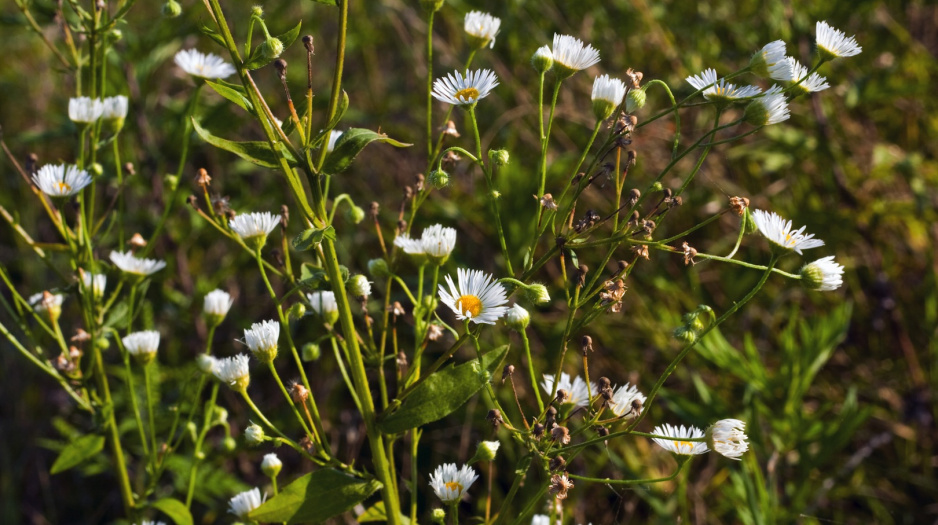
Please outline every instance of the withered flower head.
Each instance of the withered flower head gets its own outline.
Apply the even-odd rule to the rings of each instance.
[[[394,301],[390,308],[391,308],[391,314],[397,317],[405,315],[405,310],[399,301]]]
[[[559,208],[558,207],[550,193],[545,193],[542,197],[538,198],[536,195],[534,196],[539,202],[540,206],[548,210],[555,211]]]
[[[558,389],[556,393],[556,399],[558,403],[562,405],[569,397],[569,395],[567,391],[563,389]]]
[[[748,198],[735,196],[730,198],[730,207],[736,212],[739,217],[743,216],[745,209],[749,207],[750,202]]]
[[[309,391],[301,384],[293,383],[290,389],[291,397],[295,403],[304,403],[308,399],[309,395]]]
[[[563,445],[569,444],[570,440],[569,430],[565,427],[561,426],[554,426],[551,430],[551,439],[555,441],[559,441]]]
[[[532,434],[535,438],[540,439],[543,435],[545,430],[545,426],[539,423],[535,423],[532,428]]]
[[[626,72],[626,77],[630,80],[632,89],[640,89],[640,84],[643,78],[643,73],[638,71],[633,70],[632,68],[628,68]]]
[[[593,345],[592,338],[588,335],[584,335],[581,339],[581,348],[583,355],[587,355],[588,353],[593,351]]]
[[[639,256],[649,261],[649,253],[647,245],[637,245],[632,247],[632,250]]]
[[[87,332],[80,328],[75,330],[75,335],[71,337],[70,342],[81,343],[89,341],[92,337]]]
[[[486,419],[497,429],[499,425],[504,422],[502,415],[498,409],[492,409],[487,413]]]
[[[147,242],[140,233],[135,233],[128,242],[133,248],[142,248],[146,246]]]
[[[551,479],[551,485],[549,491],[552,495],[561,500],[566,498],[568,490],[574,487],[574,483],[564,474],[554,474]]]
[[[503,373],[501,378],[501,382],[504,383],[506,379],[514,373],[515,368],[513,365],[507,364],[503,369]]]
[[[449,136],[455,138],[459,138],[461,134],[457,131],[455,123],[453,120],[449,120],[441,130],[444,136]]]
[[[552,471],[559,471],[564,470],[566,466],[566,462],[564,458],[558,455],[550,460],[549,465],[549,469]]]
[[[428,330],[428,338],[432,341],[436,341],[443,337],[443,330],[441,325],[435,324],[430,324]]]
[[[696,262],[692,259],[698,254],[697,250],[692,247],[685,241],[682,244],[684,260],[685,265],[696,264]]]
[[[200,168],[198,171],[198,175],[196,179],[197,184],[204,189],[205,189],[209,186],[212,179],[204,168]]]

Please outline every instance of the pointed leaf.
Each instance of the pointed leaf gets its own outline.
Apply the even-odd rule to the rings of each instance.
[[[315,228],[311,228],[304,231],[294,238],[292,242],[293,247],[298,251],[306,251],[315,248],[325,239],[336,240],[335,229],[331,226],[327,226],[321,229]]]
[[[239,142],[230,141],[216,136],[203,128],[192,118],[193,126],[197,134],[204,140],[215,147],[231,152],[248,161],[261,166],[275,169],[280,167],[278,157],[273,151],[268,143],[259,141]],[[297,161],[286,148],[280,148],[281,152],[290,165],[297,165]]]
[[[483,355],[481,367],[478,359],[456,366],[451,366],[438,371],[426,379],[405,397],[398,410],[384,418],[378,424],[383,433],[392,434],[399,433],[441,419],[458,409],[482,388],[491,378],[508,352],[508,346],[502,346]]]
[[[176,525],[193,525],[193,519],[190,512],[184,503],[178,500],[170,498],[164,498],[151,503],[152,507],[160,511],[170,517]]]
[[[219,80],[206,80],[206,84],[222,96],[236,104],[246,111],[253,112],[253,105],[247,96],[242,86],[217,79]]]
[[[342,94],[335,114],[326,127],[325,130],[331,130],[335,128],[345,114],[349,106],[349,98],[346,91],[342,89]]]
[[[200,30],[206,35],[223,47],[227,47],[223,37],[217,32],[211,28],[205,25],[201,25]]]
[[[320,522],[349,510],[367,498],[383,486],[376,480],[363,480],[332,469],[323,469],[304,475],[283,488],[280,493],[272,498],[248,515],[251,519],[262,522],[277,522],[300,523]]]
[[[51,468],[50,473],[55,474],[59,473],[74,467],[100,452],[104,447],[106,439],[102,436],[94,434],[90,434],[78,438],[70,442],[61,452]]]
[[[351,128],[343,133],[336,143],[334,149],[326,158],[322,171],[327,174],[336,174],[347,169],[356,156],[369,144],[376,141],[387,143],[396,147],[406,147],[412,145],[399,142],[384,134],[361,128]]]

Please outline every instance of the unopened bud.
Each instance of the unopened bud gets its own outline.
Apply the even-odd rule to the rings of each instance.
[[[677,328],[673,332],[673,336],[679,341],[685,344],[691,344],[695,342],[697,338],[697,333],[691,328],[686,326],[682,326]]]
[[[477,450],[474,457],[477,461],[491,461],[495,459],[497,451],[500,445],[500,441],[482,441],[478,446]],[[472,463],[475,461],[471,461],[468,463]]]
[[[425,13],[429,14],[437,11],[444,5],[444,0],[420,0],[420,4],[423,9]]]
[[[631,89],[626,98],[626,110],[629,114],[645,106],[647,97],[644,89]]]
[[[348,218],[355,224],[359,224],[365,219],[366,215],[365,210],[358,206],[352,206],[348,211]]]
[[[525,288],[524,293],[528,300],[537,305],[541,305],[541,306],[549,304],[551,300],[546,287],[542,284],[535,283]]]
[[[168,0],[162,7],[162,14],[169,18],[174,18],[179,16],[182,12],[182,8],[180,4],[175,0]]]
[[[226,452],[231,452],[237,449],[237,444],[236,440],[229,436],[223,440],[222,445],[222,449]]]
[[[368,261],[367,265],[369,274],[376,279],[383,279],[391,276],[387,260],[375,258]]]
[[[306,362],[315,361],[319,359],[321,355],[321,350],[318,344],[310,342],[303,345],[302,350],[302,359]]]
[[[550,48],[546,45],[538,48],[532,57],[531,61],[534,68],[538,73],[544,73],[551,69],[553,65],[553,56]]]
[[[449,184],[450,180],[448,173],[440,169],[430,172],[429,176],[426,181],[429,186],[436,189],[441,189],[445,187]]]
[[[275,453],[269,453],[264,456],[261,466],[261,470],[269,477],[276,478],[282,468],[282,463]]]
[[[368,298],[371,294],[371,284],[364,275],[358,274],[351,277],[348,282],[348,290],[351,295],[356,298]]]
[[[434,508],[431,514],[432,521],[440,525],[444,525],[446,522],[446,513],[444,509],[440,508]]]
[[[280,56],[285,48],[283,44],[277,37],[268,37],[265,41],[261,50],[262,56],[267,60],[272,60]]]
[[[248,444],[253,446],[261,443],[267,439],[264,431],[259,425],[255,424],[251,424],[244,432],[245,440]]]
[[[756,127],[764,126],[768,123],[769,115],[769,111],[763,103],[759,101],[753,101],[746,106],[744,114],[744,121],[749,124]]]
[[[495,149],[489,151],[489,157],[492,163],[497,166],[503,166],[508,164],[510,156],[508,151],[503,149]]]
[[[296,321],[303,318],[306,314],[306,306],[302,303],[295,303],[289,308],[288,312],[288,319],[291,321]]]
[[[530,315],[527,310],[526,310],[516,303],[509,310],[506,316],[506,323],[508,327],[521,333],[530,323]]]

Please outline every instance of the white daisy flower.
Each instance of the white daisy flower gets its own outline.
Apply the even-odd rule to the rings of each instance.
[[[787,58],[792,72],[791,77],[785,80],[798,84],[793,88],[802,94],[822,91],[830,87],[825,77],[821,76],[815,72],[808,75],[808,68],[792,57]]]
[[[211,53],[207,54],[203,54],[193,48],[189,50],[182,50],[176,53],[174,60],[177,66],[187,73],[200,78],[209,79],[216,79],[225,78],[236,73],[236,69],[230,64],[225,61],[219,56]]]
[[[494,48],[495,38],[498,33],[500,28],[501,20],[498,18],[486,13],[478,11],[471,11],[466,15],[464,23],[464,30],[469,35],[473,48],[480,49],[487,45],[491,48]]]
[[[740,456],[748,450],[747,436],[744,431],[746,424],[742,421],[734,419],[725,419],[714,423],[707,431],[706,435],[708,445],[714,450],[727,458],[739,460]]]
[[[327,152],[331,153],[334,149],[337,142],[344,132],[336,130],[332,130],[329,136],[327,147]]]
[[[594,115],[599,120],[603,120],[611,116],[615,109],[621,104],[626,92],[626,86],[621,80],[609,77],[609,75],[603,75],[595,78],[592,89],[592,102]]]
[[[691,441],[674,440],[659,438],[653,438],[653,441],[666,450],[678,455],[698,455],[707,453],[709,450],[706,443]],[[692,426],[685,428],[684,426],[678,427],[666,424],[662,426],[656,426],[653,430],[653,434],[675,438],[701,438],[705,437],[704,432],[698,428]]]
[[[613,413],[618,417],[623,417],[630,418],[635,417],[640,414],[633,411],[633,401],[638,400],[642,407],[647,398],[634,386],[628,383],[616,389],[610,403],[610,407]]]
[[[156,355],[160,341],[160,332],[150,330],[148,331],[141,331],[132,333],[122,338],[123,345],[129,354],[143,363],[149,363]]]
[[[121,95],[106,98],[102,100],[103,109],[101,118],[110,120],[113,119],[124,119],[128,112],[128,97]]]
[[[829,60],[840,57],[848,57],[860,54],[862,50],[853,36],[847,37],[844,32],[839,31],[823,21],[816,22],[816,43],[818,52],[822,59]]]
[[[394,238],[394,245],[402,249],[406,253],[410,255],[425,255],[423,245],[420,239],[413,239],[407,233],[403,233]]]
[[[235,514],[239,519],[247,519],[250,512],[261,506],[263,499],[258,488],[253,489],[240,493],[229,500],[229,513]]]
[[[598,51],[590,45],[586,45],[580,40],[572,36],[566,35],[554,34],[551,52],[554,64],[558,68],[560,77],[568,77],[579,71],[587,68],[596,64],[600,61],[600,56]]]
[[[331,324],[336,322],[338,318],[338,308],[334,292],[330,291],[317,291],[306,294],[313,311],[326,322]]]
[[[43,165],[32,177],[33,182],[42,192],[51,197],[70,197],[76,194],[92,182],[91,176],[84,170],[72,165],[60,164],[62,165]]]
[[[814,238],[814,234],[804,234],[805,226],[796,231],[792,231],[792,222],[781,217],[773,212],[768,212],[761,210],[752,211],[753,220],[759,230],[771,243],[787,250],[793,250],[801,256],[802,250],[824,246],[824,241]]]
[[[70,98],[68,110],[69,117],[73,122],[89,124],[98,120],[101,116],[104,110],[104,105],[100,99],[93,99],[89,97],[77,97],[75,98]]]
[[[268,212],[241,213],[233,218],[229,223],[230,228],[240,237],[244,240],[257,244],[258,247],[263,245],[266,240],[267,235],[277,227],[281,220],[281,216]]]
[[[442,264],[450,255],[455,247],[456,239],[456,232],[455,228],[445,227],[439,224],[435,224],[423,230],[420,241],[421,247],[423,252],[433,258],[438,264]]]
[[[448,292],[441,283],[439,287],[439,294],[441,301],[453,311],[459,320],[470,320],[475,323],[486,324],[492,324],[506,313],[508,308],[504,305],[507,301],[506,291],[502,285],[495,281],[492,276],[478,270],[471,270],[459,268],[457,272],[458,280],[458,287],[448,274],[445,278],[450,290]]]
[[[264,456],[261,465],[261,470],[270,477],[276,477],[279,473],[282,467],[282,462],[275,453],[269,453]]]
[[[99,299],[103,297],[107,281],[107,276],[104,274],[95,274],[86,271],[82,273],[81,271],[83,284],[85,290],[90,290],[95,298]]]
[[[532,517],[531,525],[551,525],[550,518],[548,515],[537,514]],[[554,525],[561,525],[561,520],[556,520]]]
[[[265,363],[269,363],[277,356],[278,350],[278,341],[280,330],[280,326],[279,322],[271,320],[266,320],[259,323],[253,323],[251,329],[244,329],[244,335],[245,343],[256,358]]]
[[[745,114],[745,120],[751,124],[757,126],[761,126],[775,124],[786,120],[790,118],[790,113],[787,100],[782,92],[782,88],[774,84],[773,87],[766,91],[762,96],[757,98],[746,107]]]
[[[480,99],[485,98],[498,83],[498,79],[493,71],[484,68],[484,70],[466,71],[465,77],[457,71],[450,74],[446,77],[435,79],[432,93],[433,97],[443,102],[455,105],[467,105],[476,103]]]
[[[230,294],[223,290],[217,289],[210,292],[204,297],[203,306],[203,313],[217,324],[221,322],[225,317],[233,304]]]
[[[576,406],[585,406],[589,404],[590,391],[592,391],[593,395],[597,395],[597,388],[595,384],[590,383],[588,388],[586,382],[578,376],[571,379],[570,375],[566,373],[561,373],[560,380],[557,386],[557,390],[563,390],[567,392],[568,396],[564,404],[572,404]],[[546,393],[550,394],[554,391],[553,387],[554,380],[554,376],[549,374],[544,374],[542,386]]]
[[[756,52],[751,59],[750,64],[753,73],[762,77],[767,77],[781,81],[788,80],[791,76],[791,67],[786,55],[786,45],[784,41],[780,40],[776,40],[765,45],[761,50]]]
[[[828,256],[812,262],[806,265],[799,271],[802,278],[802,283],[809,289],[821,291],[833,291],[840,287],[843,283],[844,266],[834,262],[834,256]]]
[[[135,257],[131,251],[123,252],[112,251],[109,256],[110,260],[123,272],[140,276],[148,276],[162,269],[166,266],[165,262],[160,260],[146,259],[140,259]]]
[[[718,79],[715,70],[711,68],[704,71],[699,75],[687,77],[685,80],[698,90],[703,90],[703,94],[706,99],[726,103],[741,99],[750,98],[760,94],[762,89],[754,86],[742,86],[738,87],[733,84],[727,83],[725,79]]]
[[[467,465],[463,465],[459,470],[454,463],[439,465],[431,476],[430,485],[433,489],[436,495],[445,503],[450,503],[460,501],[471,485],[478,477],[474,470]]]
[[[32,308],[37,313],[47,316],[54,322],[61,316],[61,307],[65,299],[65,295],[59,294],[53,294],[49,292],[40,292],[29,297],[27,301]]]
[[[245,390],[248,386],[250,381],[249,368],[249,357],[245,354],[240,354],[236,356],[217,360],[212,371],[218,380],[230,385],[234,390]]]

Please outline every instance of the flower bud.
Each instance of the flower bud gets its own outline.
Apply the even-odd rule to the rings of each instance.
[[[654,192],[659,192],[663,190],[663,185],[659,182],[655,182],[651,187],[651,191]]]
[[[215,358],[209,355],[205,354],[200,354],[197,358],[196,363],[199,370],[206,374],[212,375],[215,367],[216,362]]]
[[[632,113],[636,110],[643,108],[645,106],[647,97],[644,89],[631,89],[628,93],[626,99],[626,109],[627,113]]]
[[[262,18],[263,16],[263,7],[259,5],[254,5],[251,10],[251,15],[255,17]]]
[[[321,355],[321,350],[318,344],[310,342],[303,345],[302,350],[302,359],[306,362],[315,361],[319,359]]]
[[[524,289],[524,293],[528,300],[537,305],[541,305],[541,306],[549,304],[551,300],[547,288],[542,284],[537,283],[530,285]]]
[[[100,163],[96,162],[90,165],[89,170],[95,177],[100,176],[104,173],[103,167]]]
[[[284,49],[283,43],[277,37],[268,37],[265,41],[261,50],[261,54],[267,61],[275,59],[281,55]]]
[[[100,351],[106,351],[110,346],[110,340],[105,337],[101,337],[96,340],[96,348]]]
[[[685,344],[691,344],[695,342],[697,338],[697,333],[691,328],[686,326],[682,326],[677,328],[673,332],[673,336],[679,341]]]
[[[508,311],[506,318],[506,324],[512,329],[521,332],[530,324],[530,315],[527,310],[526,310],[516,303]]]
[[[475,456],[478,460],[485,461],[491,461],[495,459],[497,451],[500,445],[500,441],[482,441],[478,446]]]
[[[295,321],[303,318],[306,314],[306,306],[302,303],[295,303],[289,308],[288,313],[288,317],[291,321]]]
[[[178,178],[174,175],[170,174],[166,174],[163,179],[163,183],[166,191],[170,192],[174,192],[178,185]]]
[[[376,279],[389,277],[391,274],[387,261],[383,259],[378,258],[372,259],[367,262],[368,270],[372,277]]]
[[[368,298],[371,294],[371,284],[364,275],[358,274],[350,277],[348,284],[348,290],[353,297],[360,298]]]
[[[123,39],[123,34],[120,29],[114,28],[107,34],[111,42],[118,42]]]
[[[212,418],[213,424],[225,424],[228,419],[228,411],[224,408],[216,405],[213,410]]]
[[[439,169],[431,172],[429,176],[426,181],[429,186],[436,189],[441,189],[445,187],[449,184],[450,180],[449,176],[446,172],[441,169]]]
[[[366,215],[365,211],[361,207],[357,206],[352,206],[348,211],[348,217],[354,224],[358,224],[362,222]]]
[[[543,74],[552,68],[553,64],[553,58],[551,50],[547,45],[538,48],[532,57],[532,65],[537,72]]]
[[[758,231],[758,228],[753,219],[749,209],[747,207],[742,218],[743,223],[742,226],[744,229],[745,234],[752,234]]]
[[[489,150],[489,157],[492,163],[497,166],[503,166],[508,164],[510,156],[508,151],[503,149]]]
[[[441,525],[444,525],[446,521],[446,513],[444,509],[440,508],[434,508],[431,514],[432,521]]]
[[[251,424],[244,432],[245,440],[249,445],[256,445],[260,444],[266,440],[265,432],[259,425],[255,424]]]
[[[189,435],[190,438],[194,443],[197,439],[197,426],[195,422],[189,421],[186,425],[186,431]]]
[[[182,12],[182,8],[179,3],[175,0],[168,0],[162,7],[162,14],[169,18],[174,18],[180,16]]]
[[[707,328],[697,312],[692,312],[687,314],[682,317],[682,321],[685,323],[685,327],[697,333]]]
[[[222,445],[222,449],[226,452],[231,452],[237,449],[237,444],[236,440],[229,436],[223,440]]]
[[[282,468],[282,463],[275,453],[269,453],[264,456],[261,466],[261,470],[269,477],[274,478],[278,475]]]

